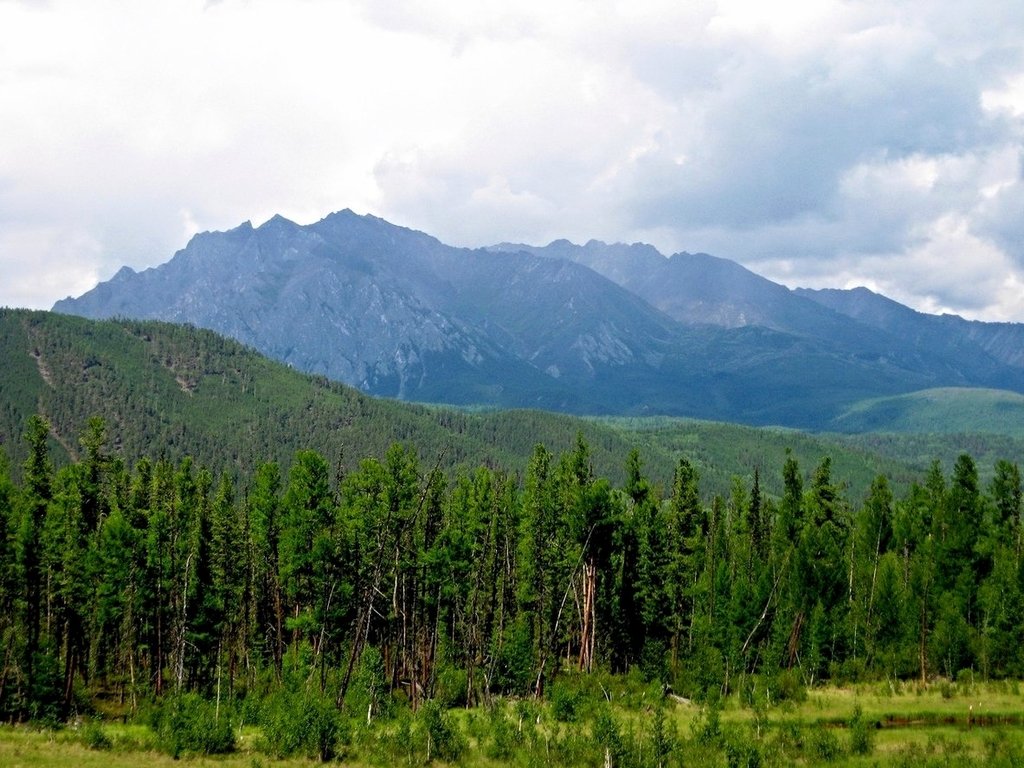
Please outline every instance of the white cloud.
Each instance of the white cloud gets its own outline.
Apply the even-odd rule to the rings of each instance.
[[[701,250],[740,260],[790,284],[841,285],[860,279],[918,307],[940,307],[976,316],[1024,319],[1021,300],[1024,231],[1020,149],[1024,131],[1024,21],[1015,3],[986,1],[971,6],[921,0],[762,4],[746,0],[593,0],[337,2],[256,0],[52,3],[0,3],[0,262],[9,278],[0,283],[0,303],[43,306],[113,274],[122,263],[138,268],[164,261],[196,231],[261,221],[278,212],[303,223],[344,207],[371,212],[462,245],[555,239],[651,240],[663,250]]]
[[[77,295],[93,287],[100,277],[95,268],[96,259],[100,246],[86,231],[63,231],[46,228],[33,229],[23,228],[18,230],[0,232],[0,271],[4,276],[3,294],[0,298],[0,306],[48,308],[53,302],[53,296]],[[36,259],[44,259],[40,265]]]

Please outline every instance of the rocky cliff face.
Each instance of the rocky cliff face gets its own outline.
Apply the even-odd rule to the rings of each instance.
[[[94,318],[121,316],[189,323],[224,333],[296,368],[352,384],[372,394],[424,401],[534,407],[589,413],[670,413],[738,421],[815,426],[855,399],[936,386],[980,385],[1024,389],[1024,372],[1010,362],[1013,333],[971,326],[975,338],[953,349],[906,342],[897,328],[857,317],[814,296],[796,294],[729,261],[705,255],[678,254],[666,259],[650,246],[554,243],[543,248],[513,245],[474,250],[448,247],[431,236],[344,210],[304,227],[277,216],[256,229],[248,222],[230,231],[198,234],[166,264],[137,273],[127,268],[81,297],[56,303],[54,310]]]
[[[672,321],[628,292],[583,266],[522,254],[499,254],[448,247],[429,236],[344,210],[306,227],[277,216],[256,229],[247,223],[228,232],[199,234],[166,264],[138,273],[126,268],[84,296],[56,303],[54,310],[96,318],[123,316],[189,323],[225,333],[299,369],[353,384],[367,392],[408,399],[431,399],[572,408],[572,402],[587,403],[589,396],[577,396],[572,388],[606,369],[658,360],[675,331]]]

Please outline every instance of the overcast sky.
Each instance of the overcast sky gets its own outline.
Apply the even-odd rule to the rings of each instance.
[[[953,311],[970,318],[1024,321],[1024,10],[1019,1],[801,2],[650,0],[404,0],[326,1],[0,0],[0,305],[47,308],[66,295],[79,295],[126,264],[138,269],[165,262],[198,231],[226,229],[280,213],[304,225],[345,207],[428,232],[452,245],[478,246],[509,240],[543,245],[553,239],[651,242],[664,252],[703,251],[735,260],[788,286],[869,287],[925,311]]]

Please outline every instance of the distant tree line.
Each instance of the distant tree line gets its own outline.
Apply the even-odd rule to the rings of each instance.
[[[826,457],[806,476],[792,457],[784,462],[782,496],[765,497],[757,470],[749,487],[737,481],[730,496],[703,500],[697,469],[682,457],[665,493],[648,481],[636,450],[625,457],[626,479],[621,488],[594,474],[586,441],[557,457],[539,444],[522,478],[485,466],[449,477],[400,444],[341,475],[315,450],[298,451],[286,477],[270,462],[240,482],[193,464],[143,458],[130,466],[111,453],[104,421],[93,418],[81,438],[80,460],[55,471],[47,449],[48,424],[36,415],[26,428],[27,455],[17,484],[0,456],[0,716],[7,720],[65,716],[95,695],[115,699],[128,707],[182,693],[228,702],[302,678],[341,709],[356,707],[367,720],[399,699],[416,709],[443,693],[446,703],[484,704],[499,696],[542,696],[565,671],[637,672],[691,698],[735,691],[755,676],[770,690],[788,676],[809,685],[828,680],[952,677],[965,668],[985,677],[1024,676],[1024,573],[1021,555],[1021,476],[1016,464],[999,460],[992,482],[983,489],[972,457],[961,455],[948,477],[937,463],[898,500],[880,475],[863,501],[845,499]]]

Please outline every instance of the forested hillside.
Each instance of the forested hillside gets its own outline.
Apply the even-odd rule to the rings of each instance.
[[[749,484],[756,468],[780,466],[789,451],[803,464],[813,464],[828,454],[847,483],[852,498],[862,498],[875,475],[884,470],[901,489],[938,457],[949,467],[963,448],[988,459],[993,442],[999,449],[993,459],[1020,451],[1014,441],[983,437],[967,446],[959,436],[932,440],[922,448],[916,438],[887,439],[884,452],[843,439],[794,432],[674,419],[585,420],[537,411],[464,412],[442,407],[426,407],[367,397],[346,386],[293,371],[243,346],[205,330],[156,322],[96,321],[49,313],[0,309],[0,442],[12,458],[12,471],[18,476],[27,451],[21,437],[29,416],[40,412],[51,425],[53,458],[58,466],[82,454],[79,439],[92,415],[104,418],[113,452],[131,462],[147,455],[177,462],[187,455],[216,473],[249,474],[263,461],[274,460],[286,470],[297,449],[316,448],[339,473],[355,469],[363,456],[381,457],[392,442],[408,443],[422,462],[446,470],[483,464],[522,474],[537,441],[557,452],[569,449],[576,434],[581,431],[591,448],[595,471],[617,483],[624,479],[622,459],[634,445],[642,448],[652,481],[661,488],[669,487],[677,457],[685,453],[702,473],[706,493],[729,493],[735,476]],[[781,481],[769,472],[764,490],[781,495]],[[901,454],[903,444],[910,446],[907,460]]]
[[[30,414],[43,413],[51,425],[57,464],[80,456],[79,438],[91,416],[104,417],[114,450],[129,459],[155,454],[176,462],[188,454],[217,471],[250,472],[260,463],[270,459],[286,465],[298,449],[316,446],[339,471],[354,467],[363,456],[382,456],[390,443],[408,441],[421,457],[446,469],[480,463],[523,469],[536,440],[566,448],[581,428],[595,449],[599,466],[607,472],[628,447],[628,440],[612,431],[567,417],[526,411],[478,415],[366,397],[351,387],[293,371],[243,346],[206,330],[157,322],[114,321],[100,322],[42,312],[0,309],[0,355],[6,364],[0,374],[0,439],[18,467],[25,455],[21,437]],[[658,453],[668,475],[669,459]]]
[[[1021,554],[1021,479],[1017,464],[999,461],[991,483],[981,484],[974,459],[962,454],[948,475],[935,465],[904,493],[894,495],[885,476],[877,476],[866,500],[848,499],[828,457],[809,468],[791,458],[769,471],[782,479],[781,498],[766,497],[757,474],[752,483],[704,503],[699,472],[684,456],[677,461],[672,484],[662,494],[651,485],[638,452],[622,456],[625,481],[616,485],[594,473],[591,449],[582,437],[558,455],[537,444],[523,480],[484,465],[448,477],[398,445],[339,477],[322,453],[300,450],[286,474],[272,461],[235,481],[187,458],[173,463],[154,455],[129,463],[114,456],[103,420],[91,419],[81,439],[80,459],[54,471],[45,419],[33,416],[26,429],[27,457],[18,483],[0,470],[0,710],[6,718],[59,717],[99,696],[132,710],[149,701],[189,693],[231,711],[265,699],[270,713],[289,696],[341,709],[369,725],[396,707],[488,702],[499,696],[546,696],[569,671],[634,673],[697,700],[759,685],[779,696],[822,680],[950,678],[965,668],[992,679],[1024,674],[1024,572]]]

